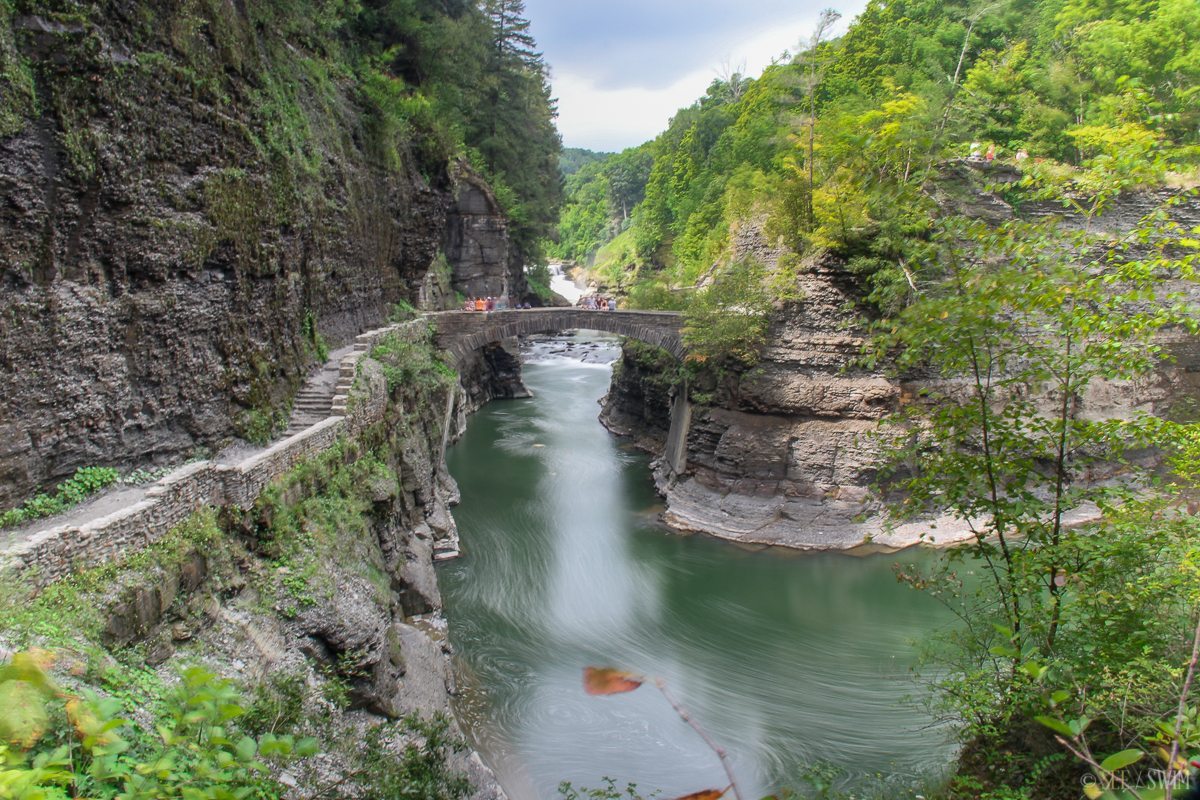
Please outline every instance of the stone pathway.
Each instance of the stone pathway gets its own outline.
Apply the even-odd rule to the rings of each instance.
[[[297,394],[287,429],[265,447],[238,441],[226,447],[213,458],[216,463],[224,465],[236,464],[278,442],[304,430],[329,417],[341,370],[341,359],[355,351],[355,345],[351,344],[330,352],[328,360],[310,375],[305,384]],[[56,516],[38,519],[16,528],[0,531],[0,553],[44,531],[65,526],[78,526],[90,520],[104,517],[141,502],[155,482],[131,486],[120,485],[111,487],[94,497]]]

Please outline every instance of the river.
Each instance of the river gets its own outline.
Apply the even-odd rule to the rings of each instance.
[[[549,353],[544,343],[527,356],[524,374],[533,399],[491,403],[471,419],[465,436],[447,455],[464,500],[455,510],[465,557],[442,567],[439,574],[464,697],[458,713],[514,800],[556,797],[559,781],[595,788],[605,775],[667,798],[727,784],[718,760],[651,684],[616,697],[588,697],[582,689],[581,672],[586,665],[612,666],[661,678],[715,739],[728,749],[747,800],[788,785],[803,791],[810,770],[837,770],[840,785],[865,789],[883,779],[891,786],[916,786],[942,773],[954,753],[947,731],[933,727],[920,702],[924,690],[911,676],[916,641],[950,623],[949,613],[930,598],[896,582],[891,567],[898,557],[754,551],[702,537],[674,536],[655,520],[661,507],[650,480],[647,458],[607,432],[596,419],[611,376],[610,366]],[[596,350],[579,343],[593,361],[615,358],[615,346],[609,341]]]

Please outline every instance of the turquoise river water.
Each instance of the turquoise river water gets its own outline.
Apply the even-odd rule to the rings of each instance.
[[[655,520],[661,507],[650,480],[647,459],[599,425],[597,400],[608,390],[611,368],[545,352],[527,358],[524,374],[535,398],[492,403],[472,418],[465,436],[447,455],[464,500],[455,510],[465,556],[439,569],[463,698],[458,713],[514,800],[557,797],[560,780],[594,788],[605,775],[667,798],[727,783],[718,760],[651,684],[621,696],[589,697],[582,690],[581,671],[587,665],[612,666],[665,679],[671,692],[729,752],[747,800],[787,786],[803,791],[811,769],[836,770],[844,787],[866,791],[882,777],[893,791],[937,778],[954,755],[949,732],[932,725],[920,702],[924,689],[911,675],[917,641],[952,622],[948,612],[931,599],[895,581],[891,565],[900,557],[755,551],[702,537],[673,535]]]

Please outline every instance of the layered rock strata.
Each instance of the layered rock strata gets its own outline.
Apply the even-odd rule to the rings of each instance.
[[[849,549],[865,545],[895,549],[923,541],[945,545],[968,538],[969,532],[953,520],[943,519],[893,528],[885,527],[869,488],[881,463],[880,421],[936,384],[930,377],[912,376],[905,380],[853,367],[865,341],[859,289],[839,262],[829,258],[805,265],[798,280],[802,299],[776,311],[761,361],[751,370],[687,387],[691,401],[687,428],[681,432],[677,394],[683,390],[675,360],[637,346],[626,346],[601,418],[615,432],[634,436],[644,448],[659,455],[670,449],[668,435],[686,435],[683,457],[656,461],[656,479],[668,505],[663,519],[676,530],[706,533],[742,542],[810,549]],[[1079,414],[1097,419],[1126,415],[1136,408],[1163,414],[1196,393],[1199,361],[1194,338],[1178,337],[1170,343],[1177,361],[1138,384],[1095,383],[1079,401]],[[752,256],[772,268],[784,253],[765,242],[760,226],[748,225],[735,233],[736,257]],[[1153,201],[1137,195],[1105,218],[1108,226],[1130,225]],[[1200,216],[1200,204],[1179,210],[1185,221]]]
[[[448,308],[457,292],[523,292],[525,278],[508,245],[506,223],[485,183],[417,141],[379,140],[370,107],[350,82],[331,80],[328,54],[301,47],[253,24],[243,4],[125,4],[105,2],[72,15],[14,16],[0,7],[0,80],[29,94],[6,96],[0,129],[0,367],[10,378],[0,383],[0,507],[6,507],[88,465],[127,467],[172,463],[241,434],[268,432],[281,422],[305,374],[318,360],[318,335],[334,347],[383,322],[400,300]]]

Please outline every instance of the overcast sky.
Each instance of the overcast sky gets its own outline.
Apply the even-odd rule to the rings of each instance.
[[[820,9],[832,6],[844,14],[835,31],[841,34],[849,20],[865,6],[865,0],[526,0],[526,11],[534,34],[551,70],[552,83],[559,110],[558,125],[566,146],[614,152],[643,142],[661,133],[676,110],[689,105],[701,96],[724,65],[745,66],[744,73],[756,77],[768,63],[810,36]]]

